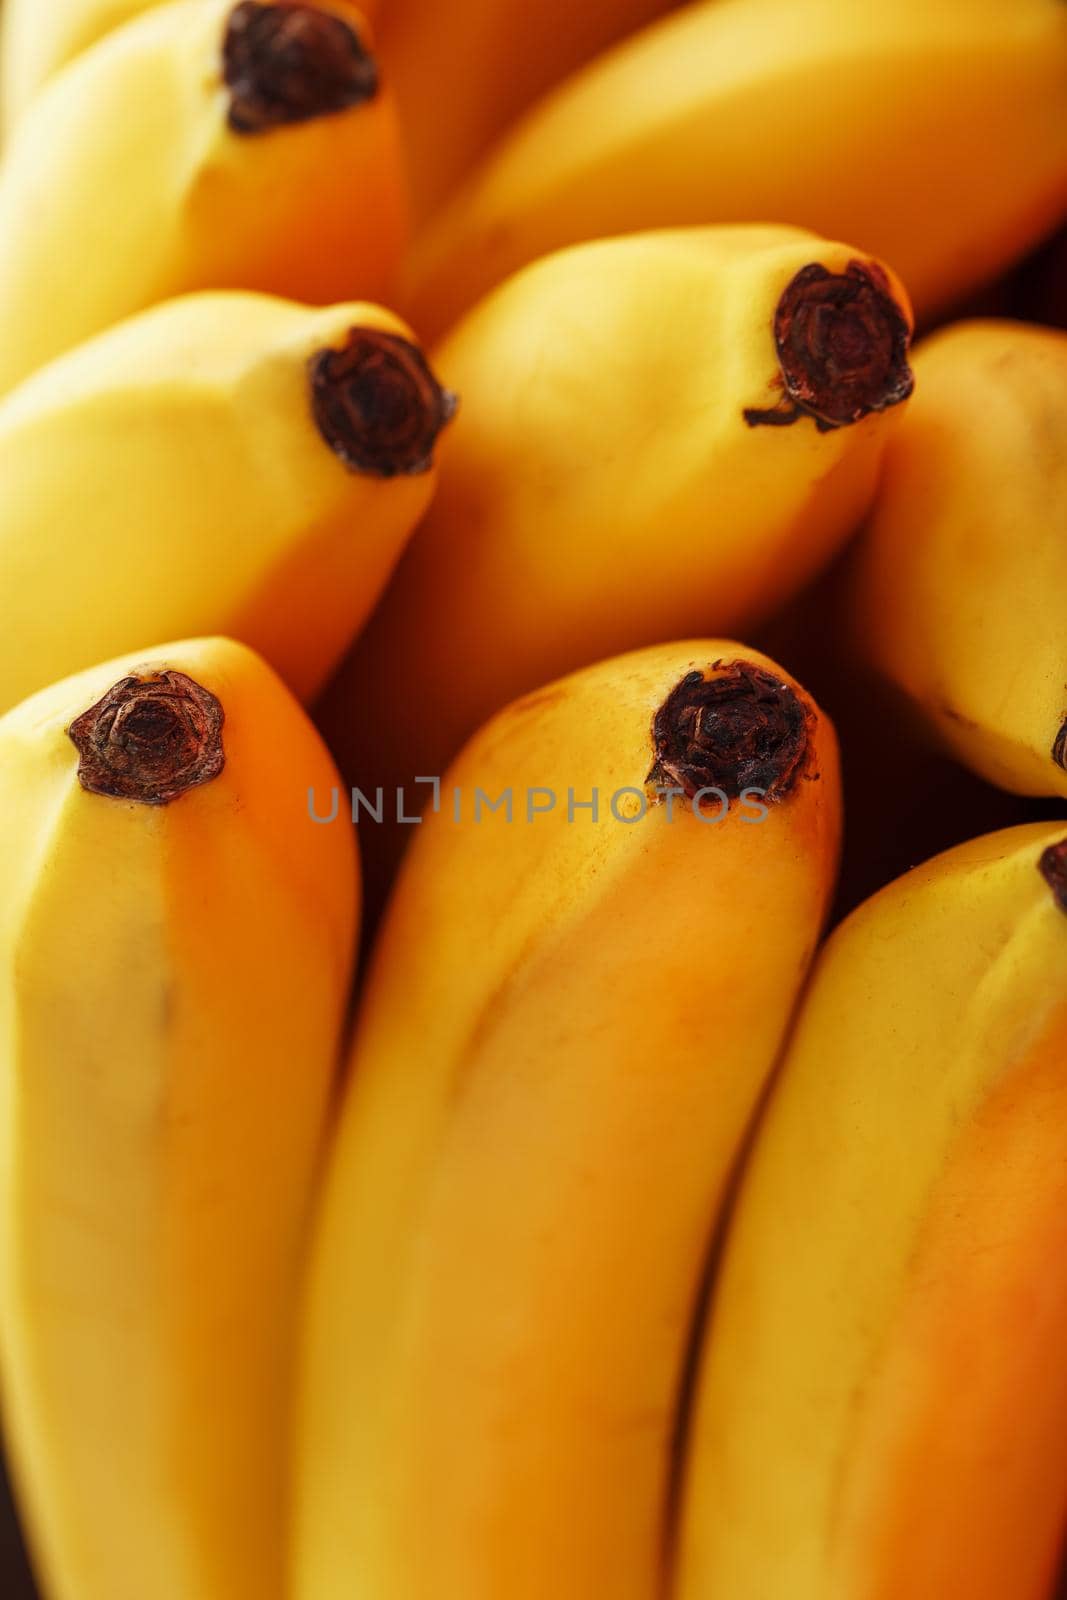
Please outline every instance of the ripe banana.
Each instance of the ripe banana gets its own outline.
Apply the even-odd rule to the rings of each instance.
[[[0,633],[0,710],[60,677],[122,650],[151,646],[158,639],[216,630],[257,647],[305,699],[318,689],[373,606],[407,537],[429,501],[436,479],[430,464],[436,435],[453,408],[402,323],[375,306],[354,303],[315,311],[263,295],[224,292],[185,297],[144,313],[57,360],[0,403],[0,585],[6,597],[6,626]]]
[[[720,641],[659,646],[566,678],[503,712],[464,752],[422,828],[382,933],[357,1032],[352,1073],[313,1254],[297,1459],[294,1598],[342,1600],[357,1594],[399,1600],[647,1600],[658,1594],[675,1419],[705,1254],[738,1146],[779,1047],[828,905],[836,863],[840,813],[836,745],[830,724],[770,660]],[[647,804],[645,782],[674,790],[669,802]]]
[[[435,364],[463,397],[463,411],[443,450],[440,490],[366,636],[330,697],[323,716],[342,767],[378,785],[441,772],[464,738],[499,706],[560,674],[627,649],[709,630],[742,633],[800,587],[832,556],[868,510],[895,407],[910,391],[908,301],[898,281],[848,248],[787,227],[726,227],[629,237],[564,251],[521,274],[476,309],[435,354]]]
[[[4,0],[0,17],[0,95],[5,129],[10,130],[45,82],[60,68],[106,34],[162,0],[49,0],[46,6],[38,0]],[[372,21],[380,0],[360,0],[359,13]]]
[[[861,657],[900,692],[941,745],[993,784],[1027,795],[1067,795],[1067,658],[1061,600],[1067,588],[1067,334],[1004,322],[978,322],[953,326],[921,345],[916,360],[919,393],[913,410],[888,445],[882,492],[843,581],[843,623]]]
[[[361,17],[341,0],[314,5],[260,5],[248,0],[178,0],[152,9],[103,38],[52,80],[21,120],[0,174],[0,322],[0,391],[66,349],[140,309],[191,289],[235,287],[282,294],[317,303],[385,294],[405,233],[397,138],[391,101],[361,40]]]
[[[426,216],[447,196],[474,161],[527,105],[604,48],[668,10],[674,0],[544,0],[532,12],[528,0],[454,0],[442,17],[439,0],[383,0],[380,30],[380,55],[401,112],[414,205],[418,215]]]
[[[1067,1174],[1067,845],[1063,822],[1007,830],[960,846],[887,887],[838,928],[821,956],[742,1188],[712,1304],[690,1447],[677,1588],[678,1600],[948,1600],[1045,1600],[1054,1584],[1067,1492],[1067,1279],[1062,1250]]]
[[[522,264],[561,246],[597,236],[679,224],[776,220],[800,224],[894,262],[924,318],[998,273],[1067,215],[1067,10],[1059,0],[704,0],[655,25],[589,68],[536,108],[477,173],[425,238],[414,266],[410,315],[425,336],[435,336],[486,289]]]
[[[0,1348],[6,1426],[24,1512],[48,1600],[281,1600],[294,1297],[350,972],[358,889],[351,833],[315,827],[306,817],[306,789],[337,781],[325,748],[278,680],[249,650],[228,641],[200,639],[113,662],[49,688],[0,720],[0,806],[6,823],[0,874]]]

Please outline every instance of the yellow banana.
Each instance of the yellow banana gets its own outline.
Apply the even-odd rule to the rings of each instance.
[[[361,647],[351,659],[323,713],[332,744],[347,768],[374,784],[440,773],[466,736],[499,706],[555,676],[627,649],[709,630],[741,634],[799,588],[832,556],[866,513],[875,490],[882,446],[910,386],[908,300],[898,281],[848,248],[787,227],[726,227],[629,237],[564,251],[522,273],[476,309],[435,354],[435,365],[462,395],[462,411],[443,449],[440,491]]]
[[[832,889],[840,824],[836,743],[829,723],[771,661],[731,643],[661,645],[565,679],[508,709],[472,742],[443,784],[440,815],[428,814],[383,930],[357,1031],[352,1073],[313,1254],[297,1455],[294,1600],[346,1600],[355,1594],[399,1600],[647,1600],[658,1594],[674,1424],[703,1262],[732,1162],[794,1006]],[[646,804],[645,782],[674,791],[668,802]],[[737,793],[752,786],[765,794],[756,810]]]
[[[475,160],[527,105],[604,48],[668,10],[674,0],[540,0],[534,12],[526,0],[455,0],[442,16],[439,0],[381,0],[380,52],[401,111],[413,199],[417,213],[426,216],[444,199]]]
[[[881,494],[843,582],[843,622],[863,658],[896,687],[940,744],[988,781],[1027,795],[1067,795],[1067,658],[1061,601],[1067,587],[1067,334],[1004,322],[978,322],[951,327],[922,345],[916,359],[919,392],[913,412],[888,446]]]
[[[597,236],[679,224],[776,220],[804,225],[892,261],[924,318],[998,273],[1067,215],[1067,9],[1057,0],[703,0],[658,23],[594,64],[534,110],[477,173],[424,239],[413,270],[411,316],[423,335],[434,336],[506,273],[555,248]]]
[[[281,1600],[294,1301],[309,1203],[345,1004],[358,899],[352,835],[312,825],[306,790],[335,781],[327,751],[281,684],[255,655],[228,640],[196,640],[112,662],[45,690],[0,720],[0,802],[5,828],[0,874],[0,1346],[6,1428],[24,1511],[47,1600]]]
[[[40,88],[56,70],[108,32],[156,4],[161,0],[51,0],[44,6],[37,0],[4,0],[0,14],[0,96],[4,129],[9,132]]]
[[[838,928],[821,956],[745,1178],[712,1305],[691,1437],[677,1587],[678,1600],[1044,1600],[1053,1587],[1067,1495],[1067,1279],[1061,1246],[1067,1191],[1067,848],[1061,821],[1008,830],[960,846],[887,887]]]
[[[21,120],[0,175],[0,322],[0,389],[9,388],[34,368],[124,317],[187,290],[238,287],[319,303],[385,294],[404,236],[404,202],[398,175],[399,155],[391,101],[361,37],[362,19],[342,0],[295,6],[221,0],[174,0],[111,32],[54,78]]]
[[[32,691],[119,651],[150,646],[158,639],[213,631],[235,635],[263,653],[302,697],[318,689],[375,603],[407,536],[433,493],[432,446],[452,407],[402,323],[377,307],[356,303],[316,311],[260,295],[224,292],[186,297],[145,313],[57,360],[0,403],[0,585],[6,598],[6,626],[0,633],[0,710]]]
[[[46,0],[4,0],[0,17],[0,93],[5,128],[11,128],[45,82],[61,67],[116,27],[158,4],[162,0]],[[381,0],[360,0],[359,11],[362,16],[372,20]]]

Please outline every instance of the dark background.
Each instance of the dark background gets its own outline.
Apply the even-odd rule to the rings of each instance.
[[[32,1581],[6,1479],[0,1461],[0,1594],[3,1600],[37,1600],[37,1592]]]

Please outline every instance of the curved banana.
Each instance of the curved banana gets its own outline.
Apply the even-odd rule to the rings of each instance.
[[[380,0],[379,44],[382,62],[400,109],[415,215],[427,216],[452,192],[463,175],[524,108],[607,46],[669,10],[676,0],[539,0],[534,10],[526,0],[452,0],[443,16],[439,0]]]
[[[898,880],[861,907],[835,932],[820,958],[745,1178],[712,1302],[691,1437],[677,1586],[678,1600],[946,1600],[1044,1600],[1054,1585],[1067,1493],[1067,1279],[1061,1246],[1067,1189],[1067,846],[1061,822],[1011,829],[962,845]]]
[[[324,713],[331,744],[346,769],[376,786],[441,772],[466,736],[500,706],[554,676],[633,647],[711,630],[742,633],[798,590],[835,553],[866,513],[875,490],[883,445],[910,389],[908,301],[898,280],[845,246],[785,227],[726,227],[629,237],[564,251],[519,275],[476,309],[434,355],[435,365],[464,397],[459,419],[444,445],[439,492],[362,644],[339,680]]]
[[[382,933],[363,1007],[312,1265],[296,1459],[295,1600],[347,1600],[355,1594],[402,1600],[648,1600],[659,1594],[675,1420],[704,1260],[737,1148],[779,1048],[833,888],[840,819],[836,745],[830,724],[772,662],[732,643],[702,641],[654,648],[589,669],[513,705],[475,738],[453,769],[418,838]],[[650,805],[646,782],[670,798]]]
[[[43,6],[39,0],[3,0],[0,16],[0,100],[4,127],[9,131],[47,80],[59,69],[107,33],[161,2],[161,0],[48,0]],[[381,0],[359,0],[360,15],[372,21]]]
[[[662,21],[591,66],[537,107],[477,173],[424,239],[414,265],[409,315],[425,336],[435,336],[504,275],[551,250],[597,236],[679,224],[780,220],[845,239],[894,263],[924,318],[998,274],[1067,215],[1067,14],[1061,0],[776,0],[703,0]]]
[[[307,788],[335,781],[331,761],[312,727],[269,669],[241,645],[200,639],[113,662],[49,688],[0,720],[0,804],[6,825],[0,872],[0,1359],[7,1438],[43,1589],[55,1600],[281,1600],[293,1309],[307,1217],[349,984],[358,888],[351,834],[313,826],[306,813]]]
[[[452,407],[402,323],[377,307],[355,303],[316,311],[259,295],[226,292],[186,297],[149,311],[57,360],[0,403],[0,587],[5,595],[6,625],[0,632],[0,710],[56,679],[119,651],[149,646],[157,639],[212,631],[232,634],[260,650],[305,699],[319,688],[374,604],[406,539],[433,494],[432,447]]]
[[[406,235],[397,136],[391,100],[361,39],[361,17],[342,0],[295,6],[221,0],[178,0],[155,8],[107,35],[54,78],[23,117],[0,171],[0,324],[0,390],[7,389],[44,362],[134,312],[189,290],[234,287],[280,294],[315,303],[383,297]]]
[[[843,581],[843,624],[860,656],[894,686],[940,744],[988,782],[1027,795],[1067,795],[1067,655],[1061,603],[1067,585],[1067,334],[1000,321],[952,326],[921,345],[916,357],[918,397],[904,425],[889,443],[880,497]]]

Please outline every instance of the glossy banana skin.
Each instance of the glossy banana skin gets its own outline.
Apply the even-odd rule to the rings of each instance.
[[[563,673],[626,650],[711,629],[742,636],[806,583],[858,526],[874,496],[882,450],[905,408],[900,405],[829,432],[802,416],[788,426],[750,425],[745,409],[780,408],[784,391],[773,331],[776,307],[794,276],[815,262],[843,274],[857,258],[848,246],[779,226],[675,230],[580,247],[536,264],[478,306],[434,353],[434,367],[462,398],[457,421],[443,442],[439,490],[363,640],[331,690],[322,718],[343,769],[371,785],[409,782],[417,774],[440,775],[465,738],[498,707]],[[891,274],[889,288],[906,318],[907,294]]]
[[[683,675],[722,659],[778,668],[732,642],[702,640],[638,652],[558,682],[504,711],[465,749],[419,833],[382,932],[362,1009],[312,1262],[297,1451],[294,1597],[333,1600],[359,1593],[408,1600],[588,1599],[645,1600],[660,1593],[676,1413],[703,1264],[730,1168],[786,1027],[832,891],[841,815],[833,729],[813,710],[810,767],[761,824],[746,825],[736,803],[721,825],[700,823],[687,804],[616,822],[608,800],[637,809],[650,767],[652,713]],[[526,786],[555,790],[558,808],[526,823]],[[495,800],[512,786],[516,810],[472,815],[476,787]],[[600,790],[600,818],[566,810],[569,787],[581,803]],[[455,787],[466,809],[453,821]]]
[[[1067,1277],[1058,1245],[1067,1195],[1067,898],[1058,902],[1038,863],[1064,836],[1063,822],[1015,828],[962,845],[895,881],[838,928],[820,957],[745,1177],[711,1306],[691,1432],[676,1588],[681,1600],[761,1600],[772,1594],[799,1600],[933,1600],[1043,1600],[1054,1584],[1067,1491],[1067,1387],[1060,1358],[1067,1335]],[[1060,895],[1067,895],[1067,852],[1060,851]]]
[[[534,109],[479,170],[425,236],[414,263],[408,312],[426,337],[435,336],[505,274],[562,245],[603,235],[685,224],[777,219],[843,239],[894,263],[924,320],[1011,264],[1067,214],[1067,16],[1059,0],[940,0],[869,0],[705,0],[684,7],[590,66]]]
[[[52,687],[0,720],[0,790],[5,829],[0,879],[0,1353],[7,1441],[43,1592],[52,1600],[268,1600],[282,1595],[286,1458],[294,1309],[304,1235],[344,1015],[358,908],[357,868],[350,831],[315,829],[304,813],[305,788],[334,780],[329,756],[297,705],[261,660],[231,641],[200,639],[121,659]],[[118,681],[149,669],[185,673],[223,703],[223,771],[162,807],[84,791],[68,727]]]
[[[6,243],[0,263],[0,316],[5,332],[0,358],[0,390],[5,390],[53,357],[131,314],[187,291],[239,287],[321,304],[385,295],[407,232],[395,119],[387,88],[350,109],[250,134],[229,126],[222,51],[232,7],[230,0],[180,0],[151,10],[102,38],[49,83],[20,122],[0,175],[0,227]],[[342,0],[330,0],[326,8],[360,35],[361,17]]]
[[[0,636],[0,708],[5,709],[46,684],[122,650],[151,646],[155,640],[214,630],[241,638],[267,657],[298,695],[308,698],[319,688],[371,610],[410,532],[429,502],[436,478],[432,469],[386,479],[350,469],[331,448],[315,422],[307,367],[317,350],[343,347],[350,328],[365,327],[405,336],[409,330],[381,308],[355,302],[318,311],[265,296],[233,292],[186,297],[144,314],[54,362],[0,404],[0,582],[6,597],[6,625]]]
[[[921,345],[916,354],[917,396],[907,418],[887,448],[883,485],[870,521],[849,562],[843,585],[842,624],[862,660],[902,694],[912,712],[938,744],[991,783],[1024,795],[1067,795],[1067,658],[1061,600],[1067,588],[1067,333],[990,320],[954,325]]]

